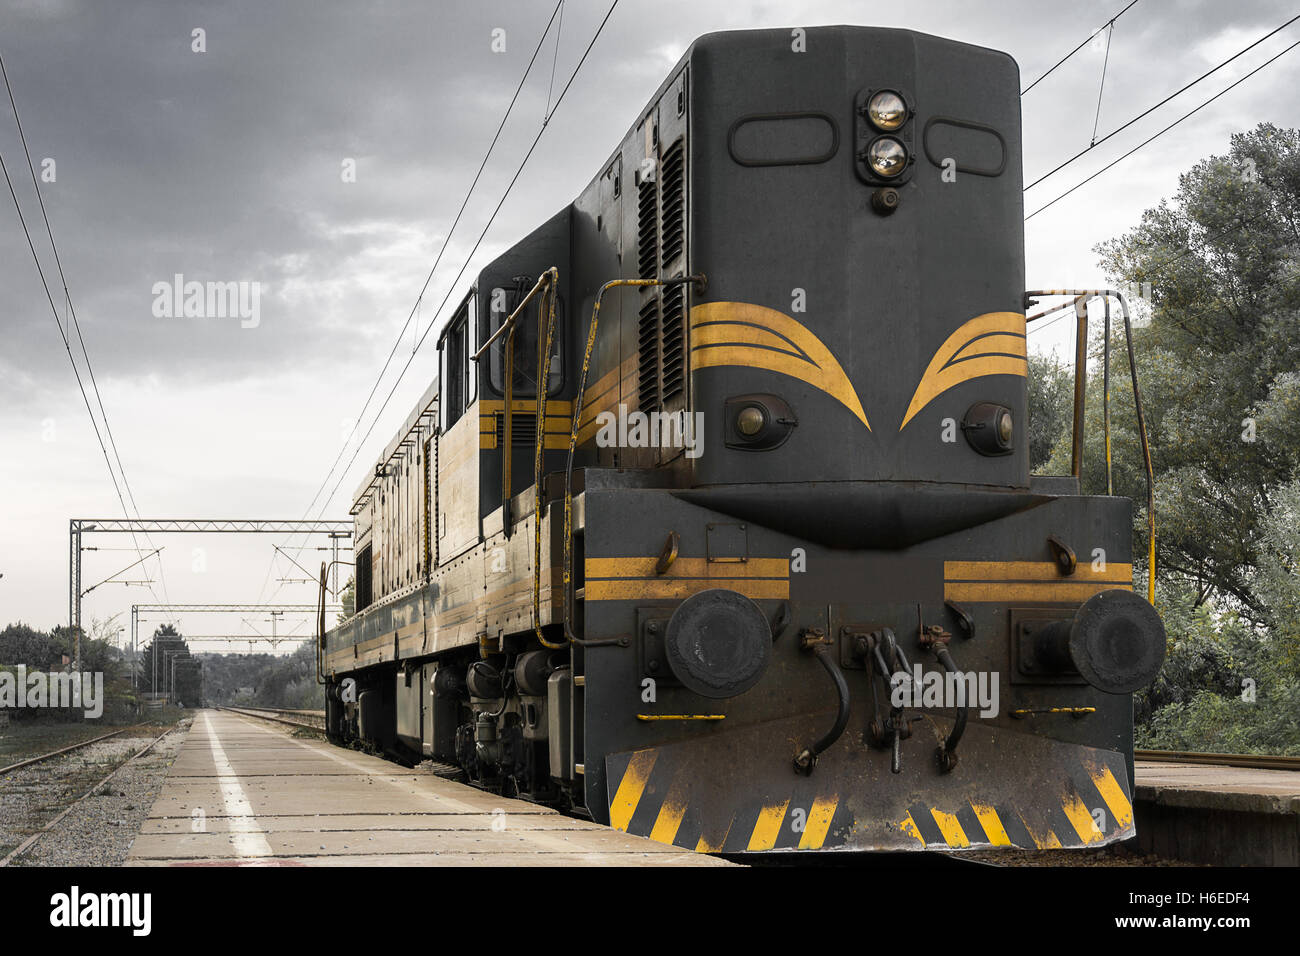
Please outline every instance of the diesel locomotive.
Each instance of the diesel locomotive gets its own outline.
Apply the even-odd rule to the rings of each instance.
[[[1018,66],[1008,54],[905,30],[846,27],[720,32],[696,40],[579,197],[480,271],[438,339],[439,374],[355,495],[356,613],[318,637],[330,739],[434,765],[476,787],[548,805],[675,846],[721,853],[1100,845],[1132,836],[1132,692],[1152,679],[1164,657],[1165,633],[1150,603],[1135,591],[1130,500],[1081,492],[1077,476],[1030,477],[1027,439],[1026,307]]]

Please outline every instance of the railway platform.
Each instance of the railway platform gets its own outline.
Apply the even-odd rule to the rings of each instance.
[[[321,740],[293,736],[291,731],[228,712],[200,711],[126,860],[128,866],[312,865],[419,866],[460,865],[519,866],[730,866],[723,860],[677,849],[560,814],[528,802],[500,798],[420,770],[407,770],[380,758],[333,747]]]
[[[1194,762],[1195,754],[1176,760],[1136,760],[1134,811],[1139,844],[1144,852],[1175,859],[1224,866],[1300,866],[1300,773],[1293,769],[1275,769]]]

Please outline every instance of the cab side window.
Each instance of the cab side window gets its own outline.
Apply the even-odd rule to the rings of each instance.
[[[542,323],[549,317],[540,313],[541,297],[536,297],[526,308],[516,321],[513,338],[512,377],[512,394],[514,398],[532,398],[537,396],[538,358],[545,332]],[[555,321],[548,373],[548,396],[554,396],[562,390],[564,383],[563,351],[561,344],[564,339],[564,302],[557,297]],[[495,333],[527,291],[526,286],[517,286],[514,290],[494,289],[489,315],[489,334]],[[489,352],[488,377],[491,388],[496,394],[505,394],[505,347],[512,339],[508,334],[500,337]]]
[[[439,404],[442,429],[444,433],[454,425],[473,401],[476,393],[476,380],[470,356],[473,349],[472,322],[473,296],[471,292],[444,331],[439,347],[441,363],[440,371],[441,391]]]

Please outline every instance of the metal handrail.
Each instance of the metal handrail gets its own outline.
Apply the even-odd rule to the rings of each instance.
[[[1072,430],[1072,474],[1081,478],[1084,422],[1084,388],[1086,384],[1087,302],[1094,298],[1102,298],[1105,304],[1105,341],[1103,361],[1103,411],[1107,466],[1107,492],[1112,492],[1110,440],[1109,399],[1109,334],[1110,324],[1109,301],[1113,296],[1120,305],[1124,326],[1137,421],[1143,455],[1147,490],[1149,552],[1148,557],[1148,601],[1154,605],[1155,593],[1156,532],[1153,466],[1137,375],[1130,314],[1126,299],[1121,292],[1110,289],[1050,289],[1026,291],[1024,298],[1025,308],[1037,302],[1033,297],[1068,296],[1074,298],[1072,303],[1052,307],[1025,317],[1027,323],[1073,307],[1077,314],[1075,372],[1075,394]]]
[[[564,634],[569,642],[580,645],[611,643],[627,644],[626,637],[599,641],[583,641],[577,637],[572,628],[572,476],[578,433],[591,359],[595,345],[599,313],[605,292],[615,288],[630,287],[640,288],[678,285],[690,283],[696,286],[697,292],[703,292],[707,282],[705,274],[668,278],[611,280],[602,285],[595,299],[576,395],[573,407],[565,476],[563,546],[563,584],[564,592],[563,615]]]

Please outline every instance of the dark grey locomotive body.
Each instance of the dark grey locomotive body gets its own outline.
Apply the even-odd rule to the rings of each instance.
[[[331,736],[456,765],[471,783],[578,811],[633,833],[705,851],[1082,845],[1130,836],[1131,690],[1157,666],[1164,636],[1151,608],[1133,594],[1129,501],[1080,495],[1076,479],[1030,479],[1027,459],[1023,225],[1018,68],[1005,54],[903,30],[830,27],[712,34],[695,42],[588,188],[564,210],[485,269],[441,338],[441,382],[398,435],[357,497],[359,562],[380,582],[387,554],[405,555],[406,577],[358,595],[358,613],[323,637]],[[547,273],[554,293],[553,352],[542,356],[550,310],[528,291]],[[608,281],[693,280],[605,289]],[[513,337],[499,334],[517,309]]]

